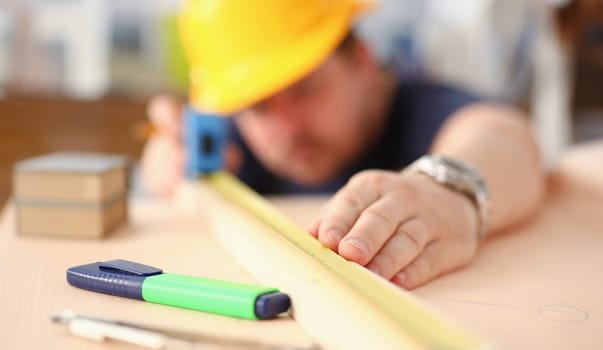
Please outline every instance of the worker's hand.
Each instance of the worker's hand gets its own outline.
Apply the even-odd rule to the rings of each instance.
[[[477,210],[469,198],[437,183],[421,173],[403,173],[375,170],[369,170],[357,174],[326,204],[311,233],[327,246],[348,260],[359,263],[379,275],[407,289],[412,289],[442,274],[468,263],[476,253],[478,245]]]
[[[186,151],[183,145],[182,132],[183,123],[181,115],[182,105],[177,99],[166,95],[160,95],[151,99],[147,111],[148,116],[152,125],[152,131],[149,139],[143,150],[141,160],[142,178],[145,188],[155,195],[168,196],[173,195],[177,187],[184,178],[186,159]],[[239,168],[242,162],[242,155],[239,149],[233,144],[228,144],[224,153],[226,170],[234,172]]]
[[[172,195],[176,187],[184,176],[185,153],[182,141],[181,103],[174,98],[164,95],[153,97],[148,106],[147,113],[153,127],[150,137],[144,148],[141,159],[142,178],[145,188],[154,194],[166,196]]]

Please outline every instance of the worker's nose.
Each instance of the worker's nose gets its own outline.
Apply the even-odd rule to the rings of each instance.
[[[277,97],[268,101],[268,102],[266,107],[273,121],[274,128],[274,132],[283,136],[294,136],[298,134],[303,133],[306,125],[307,118],[304,118],[304,114],[303,109],[290,99]]]

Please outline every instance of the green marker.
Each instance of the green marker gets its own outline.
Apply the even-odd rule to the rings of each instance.
[[[125,260],[112,260],[73,267],[67,270],[67,282],[76,287],[103,293],[196,310],[249,319],[268,319],[288,310],[291,304],[289,296],[274,288],[168,273],[163,273],[161,269]]]

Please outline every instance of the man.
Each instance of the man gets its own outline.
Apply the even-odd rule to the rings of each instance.
[[[227,166],[258,191],[266,193],[335,192],[310,232],[324,244],[345,258],[360,264],[398,285],[410,289],[466,264],[475,256],[480,241],[487,233],[501,230],[525,219],[536,210],[543,192],[543,179],[537,147],[529,128],[516,110],[501,105],[477,102],[474,98],[444,87],[397,83],[383,74],[365,45],[348,32],[356,14],[363,9],[359,0],[267,0],[258,2],[205,0],[188,2],[183,11],[181,26],[188,57],[191,62],[191,102],[199,110],[233,116],[232,146],[227,155]],[[160,131],[148,144],[143,155],[143,171],[147,186],[159,193],[169,194],[181,176],[185,157],[179,141],[178,106],[164,97],[151,104],[150,115]]]

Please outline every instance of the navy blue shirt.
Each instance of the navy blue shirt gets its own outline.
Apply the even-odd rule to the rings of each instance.
[[[446,119],[458,109],[467,104],[476,101],[475,97],[455,89],[439,85],[430,85],[419,83],[402,83],[398,87],[388,114],[387,121],[384,131],[379,140],[372,148],[367,150],[352,166],[342,171],[338,177],[326,183],[313,187],[306,187],[276,176],[265,169],[244,143],[234,124],[232,124],[232,139],[241,149],[243,153],[243,163],[237,174],[241,180],[258,192],[264,194],[280,194],[285,193],[302,194],[333,193],[346,184],[350,177],[361,170],[372,169],[385,169],[389,170],[400,169],[428,152],[436,134]]]

